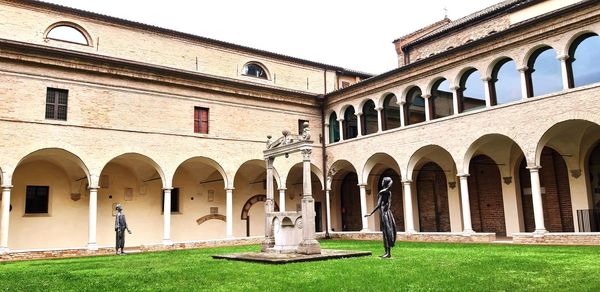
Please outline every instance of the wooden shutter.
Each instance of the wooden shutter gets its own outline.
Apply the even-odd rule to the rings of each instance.
[[[200,132],[199,125],[200,124],[199,120],[200,112],[200,108],[196,107],[194,109],[194,133],[198,133]]]
[[[194,132],[197,133],[208,134],[209,112],[208,108],[195,107],[194,116]]]

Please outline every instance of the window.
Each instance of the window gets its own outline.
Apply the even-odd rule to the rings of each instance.
[[[355,111],[353,107],[351,106],[345,110],[344,115],[343,127],[344,129],[344,139],[351,139],[357,137],[358,135],[357,116],[355,115]]]
[[[384,130],[387,130],[400,127],[401,123],[400,122],[400,108],[397,98],[394,94],[390,94],[385,97],[384,101],[383,118],[383,122]]]
[[[576,87],[594,83],[600,82],[600,66],[591,64],[597,64],[600,59],[600,37],[595,34],[586,34],[576,39],[574,43],[571,46],[569,53],[570,59],[568,60],[570,72],[570,85]]]
[[[298,122],[298,134],[301,135],[303,134],[304,124],[304,123],[308,123],[310,121],[306,120],[299,119]]]
[[[453,105],[453,94],[450,89],[448,80],[442,79],[436,82],[433,87],[432,92],[430,99],[431,111],[431,119],[435,119],[444,117],[452,115],[454,110]]]
[[[180,212],[179,203],[179,188],[173,188],[171,191],[171,213],[178,213]],[[161,209],[164,213],[164,195],[163,193],[161,208]]]
[[[378,132],[378,113],[375,108],[375,104],[371,99],[364,104],[363,109],[363,113],[361,117],[361,123],[362,131],[363,135],[366,135]]]
[[[194,110],[194,133],[208,134],[209,129],[208,125],[209,121],[209,108],[195,107]]]
[[[242,70],[242,75],[254,77],[264,79],[268,79],[268,76],[265,68],[262,66],[258,64],[254,63],[249,63],[245,65],[244,66]]]
[[[57,89],[53,88],[47,88],[46,109],[45,118],[48,119],[63,120],[67,121],[67,112],[68,94],[68,90]]]
[[[77,28],[72,25],[60,24],[62,25],[57,25],[50,29],[46,36],[47,39],[57,40],[60,41],[78,44],[85,45],[90,45],[85,33],[82,30]]]
[[[534,53],[529,60],[528,65],[527,77],[528,85],[528,96],[537,96],[559,91],[563,89],[561,67],[560,62],[556,57],[557,55],[554,49],[545,46]]]
[[[502,60],[496,64],[493,70],[492,75],[491,97],[493,105],[502,104],[514,101],[521,99],[521,84],[520,73],[517,71],[516,64],[512,59],[507,58]]]
[[[352,84],[348,81],[342,81],[341,84],[341,88],[345,88],[350,86]]]
[[[48,212],[49,186],[26,186],[26,191],[25,214],[47,214]]]
[[[477,109],[482,108],[486,106],[485,95],[485,88],[479,72],[475,69],[470,69],[464,73],[460,81],[460,88],[458,89],[459,99],[459,109],[463,112]]]
[[[335,112],[334,112],[330,114],[329,123],[329,143],[339,142],[340,138],[339,125],[339,121],[337,120],[337,116]]]
[[[426,121],[425,106],[425,101],[423,97],[422,98],[422,93],[419,87],[413,87],[408,93],[406,99],[406,103],[404,106],[405,115],[405,119],[406,125],[411,125]]]

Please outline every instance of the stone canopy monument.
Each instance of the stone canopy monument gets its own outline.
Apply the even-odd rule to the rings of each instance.
[[[320,243],[315,238],[315,220],[314,199],[312,195],[311,172],[311,164],[310,159],[313,141],[311,141],[308,122],[304,122],[302,135],[293,135],[287,130],[282,131],[283,136],[273,142],[268,135],[267,149],[263,151],[266,164],[267,173],[266,182],[267,187],[265,209],[265,239],[262,244],[262,252],[294,253],[307,254],[321,254]],[[293,152],[301,152],[303,160],[303,192],[300,212],[286,211],[274,212],[273,163],[275,159],[280,156],[288,157]]]

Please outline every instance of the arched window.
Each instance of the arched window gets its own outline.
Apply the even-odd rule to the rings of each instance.
[[[334,112],[330,114],[329,123],[329,143],[332,143],[340,141],[339,124],[336,113]]]
[[[358,136],[357,117],[355,114],[355,109],[351,106],[345,110],[344,115],[343,127],[344,129],[344,139],[350,139],[354,138]]]
[[[413,87],[408,93],[406,98],[406,102],[404,106],[405,118],[405,125],[411,125],[416,124],[422,122],[426,120],[425,109],[425,101],[423,97],[422,98],[422,93],[419,87]]]
[[[375,108],[375,104],[371,99],[364,104],[362,112],[361,120],[362,134],[366,135],[378,132],[378,113]]]
[[[492,85],[490,89],[491,95],[492,105],[503,104],[522,99],[521,92],[521,84],[520,73],[517,71],[516,64],[511,58],[507,58],[498,62],[495,66],[492,72]]]
[[[90,45],[88,38],[86,37],[86,33],[81,29],[74,26],[75,25],[63,24],[58,24],[53,27],[52,26],[46,35],[46,38],[49,39],[72,43],[86,45]]]
[[[571,85],[576,87],[594,83],[600,82],[600,56],[600,37],[595,34],[585,34],[576,39],[571,46],[569,52],[570,57],[568,61],[570,74],[570,81]]]
[[[481,108],[484,108],[486,104],[485,99],[485,90],[483,81],[481,80],[481,76],[479,72],[475,69],[470,69],[463,74],[460,81],[460,87],[458,90],[458,96],[459,106],[460,112],[464,112]]]
[[[266,69],[262,66],[256,63],[249,63],[245,65],[244,66],[242,70],[242,75],[254,77],[264,79],[268,79],[268,77]]]
[[[384,101],[383,110],[383,130],[387,130],[400,127],[401,123],[400,122],[400,108],[397,98],[394,94],[390,94],[385,97]]]
[[[452,115],[454,110],[453,107],[453,94],[450,88],[449,82],[445,79],[441,79],[434,84],[431,95],[430,99],[431,113],[431,119],[441,118]]]
[[[562,80],[561,66],[556,54],[555,50],[549,47],[545,47],[536,51],[530,58],[528,64],[527,78],[528,84],[528,96],[537,96],[559,91],[563,89]]]

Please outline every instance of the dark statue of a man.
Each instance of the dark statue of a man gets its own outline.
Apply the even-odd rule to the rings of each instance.
[[[123,250],[125,242],[125,229],[130,235],[131,232],[127,225],[125,216],[122,211],[123,211],[122,205],[118,204],[116,206],[117,213],[115,219],[116,244],[116,254],[123,255],[125,250]]]
[[[382,181],[382,189],[379,191],[377,204],[373,211],[369,214],[365,215],[365,217],[369,217],[378,210],[380,210],[381,226],[385,251],[385,254],[380,257],[382,258],[391,258],[391,249],[395,244],[397,234],[395,221],[392,212],[390,208],[391,204],[391,199],[392,195],[390,189],[392,185],[393,181],[390,177],[384,177]]]

